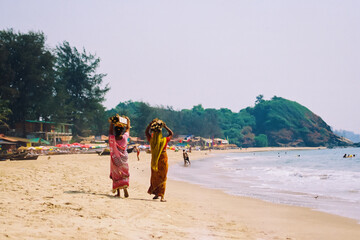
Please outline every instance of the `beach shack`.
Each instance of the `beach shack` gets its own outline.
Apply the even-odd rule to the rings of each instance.
[[[13,151],[17,151],[15,150],[19,147],[27,147],[31,146],[29,139],[16,137],[8,136],[3,135],[5,134],[0,134],[0,139],[1,151],[8,151],[6,152]]]
[[[3,140],[4,139],[0,139],[0,158],[2,158],[1,155],[5,154],[11,149],[16,147],[16,143]]]
[[[54,145],[58,143],[69,143],[72,138],[72,132],[71,128],[74,124],[60,123],[46,121],[32,120],[26,120],[23,122],[17,123],[15,126],[15,135],[25,136],[29,139],[39,138],[47,141]]]

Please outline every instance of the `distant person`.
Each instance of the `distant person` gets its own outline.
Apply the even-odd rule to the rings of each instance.
[[[137,157],[138,161],[140,160],[139,157],[140,151],[138,147],[137,146],[133,146],[132,148],[127,149],[127,152],[130,153],[134,151],[138,152],[137,153]]]
[[[191,164],[189,158],[188,154],[184,149],[183,151],[184,165],[187,166],[185,165],[190,165]]]
[[[145,131],[146,137],[150,144],[151,152],[151,173],[150,186],[148,190],[148,194],[153,194],[155,195],[153,199],[157,199],[160,197],[162,202],[165,202],[164,196],[166,187],[167,174],[168,170],[168,157],[166,152],[167,144],[172,139],[173,133],[171,129],[167,127],[163,120],[155,119],[151,122],[150,122]],[[165,128],[168,132],[168,136],[163,138],[162,133],[162,128]]]
[[[348,157],[347,156],[346,152],[343,157],[344,158]]]
[[[123,189],[125,198],[129,197],[127,189],[129,186],[129,172],[128,159],[127,144],[129,136],[130,130],[130,118],[126,117],[127,121],[126,128],[118,124],[119,120],[119,115],[109,118],[110,123],[109,132],[109,144],[111,160],[110,163],[110,178],[113,182],[112,192],[117,192],[116,197],[120,197],[120,189]]]
[[[137,153],[137,158],[139,162],[140,159],[139,157],[140,153],[140,149],[136,146],[135,145],[135,149]]]

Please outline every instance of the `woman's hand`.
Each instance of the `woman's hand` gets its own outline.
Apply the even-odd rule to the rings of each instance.
[[[155,119],[151,121],[148,126],[150,127],[156,120]]]
[[[163,126],[168,132],[168,137],[170,137],[170,140],[172,138],[173,134],[172,130],[167,126],[165,122],[163,122]]]
[[[125,119],[127,119],[127,127],[126,131],[128,131],[129,132],[131,127],[130,122],[129,116],[128,118],[126,115]]]
[[[125,118],[127,119],[127,124],[130,125],[130,121],[129,117],[126,116]]]

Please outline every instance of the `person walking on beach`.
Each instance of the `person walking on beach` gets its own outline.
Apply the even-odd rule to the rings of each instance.
[[[155,118],[152,122],[150,122],[145,131],[146,137],[150,144],[151,152],[151,171],[150,186],[148,190],[148,194],[153,194],[155,195],[153,199],[157,199],[160,197],[162,202],[165,202],[164,196],[166,187],[167,174],[168,170],[168,157],[166,152],[166,148],[168,143],[171,139],[173,135],[172,131],[163,121]],[[166,129],[168,133],[167,137],[162,137],[162,128]]]
[[[189,158],[188,154],[184,149],[183,151],[184,165],[186,166],[191,164]]]
[[[134,151],[136,151],[137,155],[138,162],[140,160],[139,156],[140,152],[139,148],[136,146],[131,147],[133,148],[129,148],[128,147],[127,152],[130,153]]]
[[[117,192],[116,197],[120,197],[120,189],[123,189],[125,198],[129,197],[127,189],[129,186],[129,169],[128,162],[127,144],[130,132],[130,119],[127,117],[125,117],[126,121],[126,127],[120,123],[119,119],[120,119],[119,115],[110,118],[109,137],[109,144],[111,161],[110,162],[110,179],[112,179],[113,183],[112,189],[113,193]]]

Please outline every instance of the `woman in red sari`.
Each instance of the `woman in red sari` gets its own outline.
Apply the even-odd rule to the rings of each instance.
[[[153,194],[155,195],[153,199],[157,199],[160,197],[162,202],[165,202],[164,196],[166,187],[167,174],[168,168],[168,159],[166,149],[168,143],[172,137],[173,133],[170,128],[168,128],[164,122],[155,118],[147,127],[145,132],[147,139],[150,143],[151,151],[151,173],[150,186],[148,190],[148,194]],[[162,137],[162,126],[168,131],[168,137]],[[150,132],[151,129],[152,135]]]
[[[126,117],[127,120],[126,129],[122,126],[117,123],[114,127],[114,123],[120,122],[115,119],[120,117],[116,116],[110,119],[109,136],[109,144],[111,160],[110,163],[110,178],[112,179],[113,183],[112,189],[113,193],[117,192],[116,197],[120,197],[120,189],[123,189],[125,198],[129,196],[127,189],[129,185],[129,168],[128,163],[127,142],[129,137],[130,129],[130,118]],[[115,129],[115,134],[113,133]]]

